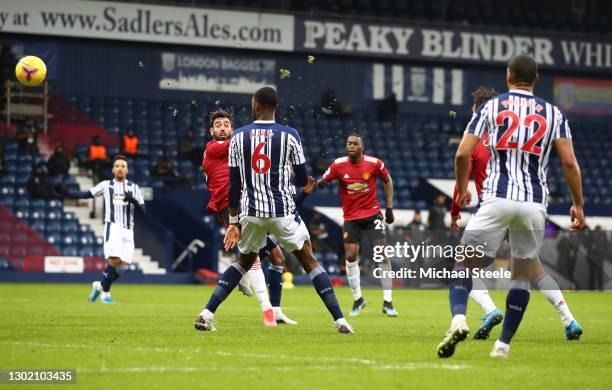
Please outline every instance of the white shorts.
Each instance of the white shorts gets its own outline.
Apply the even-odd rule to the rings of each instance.
[[[500,198],[495,198],[482,202],[479,209],[470,219],[466,227],[462,240],[462,244],[474,246],[479,245],[484,246],[484,252],[486,256],[495,258],[503,240],[508,232],[512,256],[513,258],[535,259],[538,255],[544,236],[545,222],[547,215],[545,206],[538,203],[518,201]]]
[[[277,238],[287,251],[291,252],[301,249],[305,241],[310,239],[308,231],[302,219],[296,214],[292,214],[284,217],[274,218],[267,218],[247,216],[240,219],[242,229],[238,247],[241,253],[245,254],[250,253],[256,253],[266,245],[266,240],[268,233],[272,234]]]
[[[115,223],[106,222],[105,227],[104,256],[106,260],[110,257],[115,257],[119,258],[123,261],[129,263],[133,262],[134,246],[134,235],[133,230],[125,228]]]

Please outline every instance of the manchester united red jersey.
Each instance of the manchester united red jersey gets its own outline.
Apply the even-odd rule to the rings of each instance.
[[[206,182],[211,196],[207,207],[210,212],[217,213],[229,206],[228,194],[229,196],[229,170],[228,161],[230,140],[220,141],[214,140],[209,142],[206,146],[203,158],[202,166],[206,177]]]
[[[374,157],[363,155],[361,162],[357,164],[353,164],[348,157],[342,157],[335,160],[323,175],[322,179],[328,182],[338,179],[339,183],[341,204],[343,209],[344,220],[346,221],[362,219],[370,217],[380,212],[380,204],[376,196],[377,188],[376,178],[379,177],[383,180],[387,179],[389,174],[387,169],[382,161]]]
[[[487,133],[485,133],[472,152],[470,160],[470,169],[468,172],[468,182],[472,174],[474,179],[478,198],[482,195],[483,183],[487,176],[487,164],[491,155],[489,150]],[[457,216],[462,208],[456,203],[457,189],[456,184],[455,187],[451,211],[451,216]]]

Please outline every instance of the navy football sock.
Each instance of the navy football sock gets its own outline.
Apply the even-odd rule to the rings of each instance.
[[[315,289],[331,314],[335,320],[344,317],[338,302],[330,278],[321,266],[319,266],[309,273],[309,275]]]
[[[499,340],[504,343],[509,344],[514,335],[517,331],[527,307],[530,297],[530,286],[528,281],[523,281],[513,280],[509,289],[506,302],[506,311],[501,334]]]
[[[116,267],[109,265],[107,265],[103,273],[103,276],[100,282],[103,291],[105,292],[109,292],[111,287],[112,283],[119,278],[120,275]]]
[[[238,284],[241,279],[246,272],[238,263],[234,263],[223,273],[205,308],[214,313],[218,307],[227,297]]]
[[[271,264],[269,268],[269,294],[270,302],[273,307],[280,307],[281,303],[282,289],[282,281],[283,267],[277,266]]]
[[[453,279],[449,282],[449,298],[451,309],[453,316],[460,314],[464,315],[466,314],[467,304],[470,292],[472,288],[472,280],[471,273],[462,266],[458,266],[453,270],[458,271],[467,271],[466,273],[467,277],[464,277]]]

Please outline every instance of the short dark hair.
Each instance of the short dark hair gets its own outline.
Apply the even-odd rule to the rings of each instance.
[[[535,83],[537,79],[538,71],[537,64],[533,58],[527,55],[521,54],[522,55],[517,55],[510,59],[508,63],[508,68],[512,76],[512,79],[515,84],[527,84],[531,85]]]
[[[362,136],[359,133],[355,132],[351,132],[347,137],[347,143],[349,137],[356,137],[360,139],[362,146],[364,145],[364,141]]]
[[[117,155],[113,158],[112,162],[112,166],[114,166],[114,163],[119,160],[122,160],[126,162],[126,166],[128,163],[128,161],[126,156],[124,155]]]
[[[278,105],[278,97],[277,93],[275,89],[271,87],[263,87],[255,92],[254,96],[254,100],[258,103],[264,108],[276,109]]]
[[[497,96],[498,92],[494,88],[485,86],[481,86],[471,93],[473,100],[473,104],[478,107],[489,100]]]
[[[213,125],[216,119],[222,118],[226,118],[230,120],[231,123],[231,116],[228,112],[221,109],[217,109],[217,110],[211,113],[210,120],[210,126],[213,127]]]

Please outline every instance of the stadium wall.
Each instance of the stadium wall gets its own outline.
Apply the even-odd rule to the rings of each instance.
[[[385,97],[394,92],[403,98],[398,107],[401,112],[438,113],[452,111],[465,112],[469,110],[470,92],[480,85],[490,85],[501,91],[505,90],[505,69],[499,67],[415,62],[340,56],[328,54],[316,57],[310,65],[305,54],[256,51],[237,48],[214,48],[51,37],[36,37],[8,34],[13,45],[23,52],[35,47],[45,57],[50,58],[56,68],[50,77],[52,91],[64,96],[121,97],[168,100],[199,100],[220,101],[225,105],[248,104],[248,96],[259,85],[274,85],[279,89],[282,105],[291,105],[304,109],[319,109],[323,93],[330,89],[336,90],[339,100],[354,110],[375,109],[374,99]],[[559,77],[576,77],[572,72],[544,70],[537,88],[538,95],[552,101],[554,97],[554,78]],[[281,78],[280,69],[289,70],[290,77]],[[177,80],[180,72],[184,80]]]

